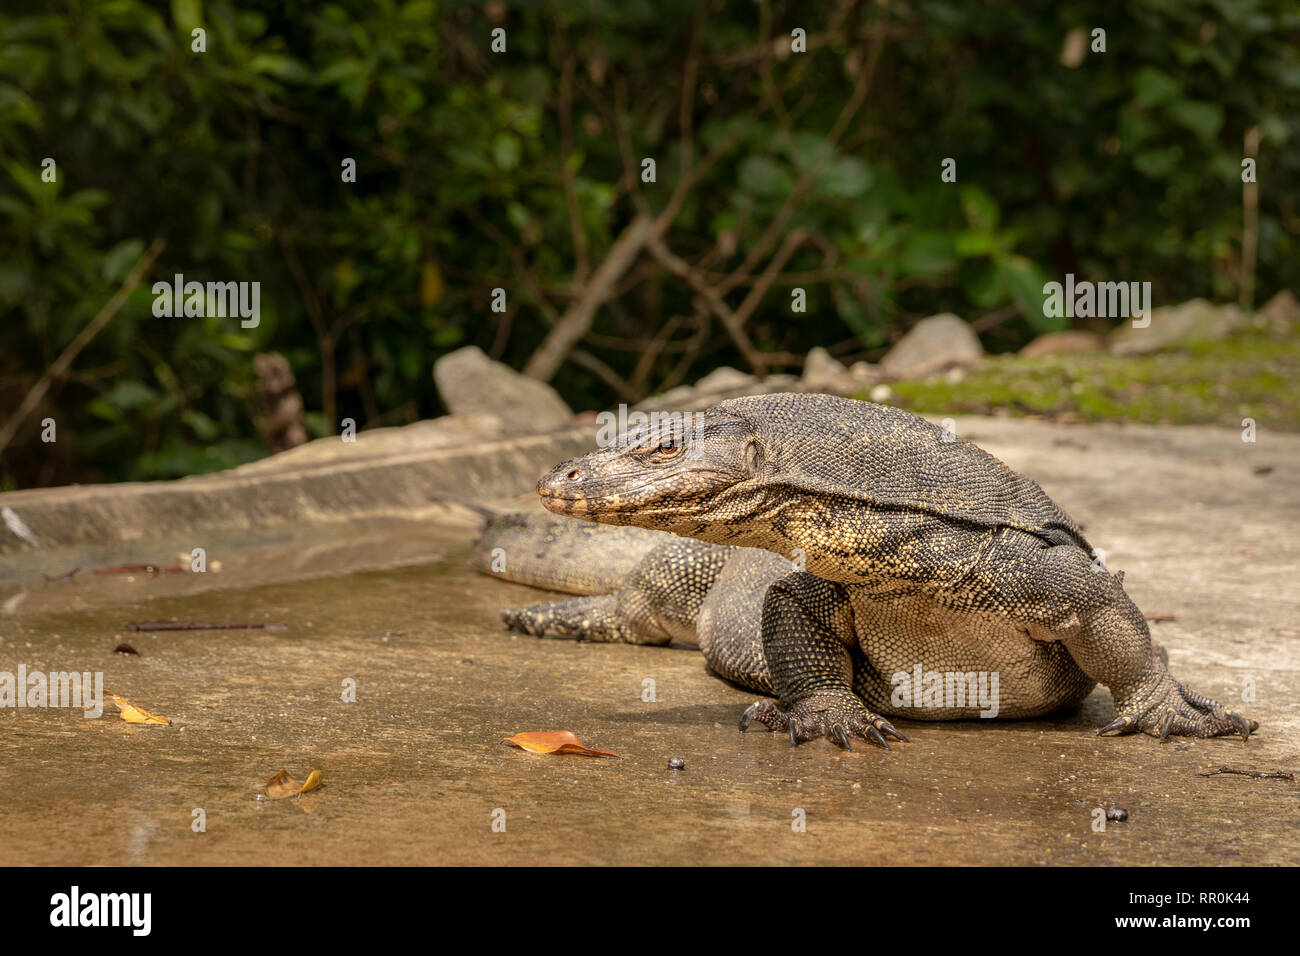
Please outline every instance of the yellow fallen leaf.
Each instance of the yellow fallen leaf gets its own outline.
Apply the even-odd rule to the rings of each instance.
[[[428,259],[423,265],[420,276],[419,299],[421,305],[427,307],[434,305],[441,299],[444,293],[445,286],[437,262]]]
[[[288,771],[281,770],[266,783],[267,795],[273,799],[281,799],[297,796],[311,791],[322,785],[323,781],[322,771],[317,770],[311,771],[306,781],[301,783],[289,776]]]
[[[596,756],[615,757],[620,756],[612,751],[588,749],[573,732],[565,730],[556,731],[522,732],[504,740],[529,752],[544,754],[557,753],[571,753]]]
[[[153,714],[140,708],[118,695],[111,693],[107,694],[120,710],[120,716],[122,720],[132,723],[160,724],[170,726],[171,722],[168,718]]]

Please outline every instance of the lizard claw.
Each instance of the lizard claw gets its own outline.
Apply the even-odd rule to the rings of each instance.
[[[742,732],[757,722],[773,731],[788,732],[792,747],[818,736],[824,736],[846,750],[852,751],[851,741],[854,736],[890,750],[886,735],[907,743],[907,738],[887,720],[867,709],[855,695],[847,691],[822,691],[796,702],[788,711],[783,711],[770,699],[760,700],[748,707],[740,717],[739,726]]]
[[[1130,732],[1130,728],[1133,722],[1132,718],[1125,716],[1120,716],[1108,724],[1097,731],[1097,736],[1106,736],[1116,732],[1119,734]]]
[[[1242,737],[1243,741],[1247,741],[1251,733],[1258,728],[1258,721],[1250,720],[1234,712],[1227,712],[1236,732]]]
[[[1246,741],[1259,724],[1225,708],[1221,703],[1183,687],[1165,670],[1138,690],[1116,699],[1117,718],[1097,732],[1101,737],[1113,733],[1123,734],[1140,731],[1167,741],[1170,736],[1212,737],[1236,734]]]

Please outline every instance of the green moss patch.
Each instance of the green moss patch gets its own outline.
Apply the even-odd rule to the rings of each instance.
[[[891,383],[893,403],[920,413],[955,412],[1045,417],[1065,421],[1115,421],[1154,424],[1210,424],[1239,427],[1242,418],[1251,417],[1262,425],[1300,432],[1300,329],[1285,331],[1250,329],[1223,341],[1194,344],[1149,355],[1122,357],[1100,352],[1027,359],[1010,356],[994,357],[956,383],[942,379]]]

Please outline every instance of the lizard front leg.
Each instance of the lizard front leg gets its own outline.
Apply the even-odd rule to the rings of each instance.
[[[623,612],[617,595],[600,595],[589,597],[579,597],[519,608],[512,608],[501,611],[502,619],[509,629],[539,637],[571,638],[581,641],[645,644],[667,644],[672,636],[657,629],[642,626]]]
[[[663,645],[675,639],[693,641],[699,609],[732,550],[690,540],[676,540],[654,547],[638,563],[614,594],[574,598],[503,611],[501,616],[510,629],[538,636],[574,638],[587,641]]]
[[[763,651],[780,706],[767,699],[755,703],[741,715],[741,731],[756,722],[776,731],[788,732],[792,746],[817,736],[828,737],[846,750],[851,749],[850,738],[855,736],[889,748],[886,735],[905,742],[907,738],[882,717],[868,709],[852,689],[853,671],[849,647],[854,641],[851,606],[842,586],[805,572],[793,572],[771,585],[764,599],[761,628]]]

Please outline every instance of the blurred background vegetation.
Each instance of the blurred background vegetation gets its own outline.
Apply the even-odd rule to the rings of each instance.
[[[1300,273],[1300,8],[1291,0],[1133,0],[1129,3],[863,2],[537,2],[124,0],[8,3],[0,15],[0,419],[5,418],[112,295],[155,238],[167,247],[107,326],[61,374],[3,452],[3,488],[86,481],[163,478],[226,467],[262,456],[252,355],[273,349],[288,357],[317,436],[349,417],[370,428],[442,413],[430,373],[437,356],[468,343],[552,383],[575,409],[641,399],[725,364],[752,371],[798,370],[809,347],[822,344],[844,361],[876,358],[920,317],[950,310],[976,323],[988,351],[1005,352],[1070,321],[1043,318],[1042,284],[1052,278],[1151,281],[1157,305],[1194,297],[1261,302]],[[242,330],[237,319],[153,317],[151,283],[180,272],[189,280],[261,281],[261,326]],[[1253,292],[1242,273],[1242,157],[1256,138],[1260,200]],[[58,443],[40,444],[40,418],[57,420]],[[791,313],[790,289],[807,289],[807,313]],[[806,30],[807,53],[789,52],[793,29]],[[940,181],[943,158],[956,159],[957,183]],[[1106,53],[1089,51],[1094,27],[1106,29]],[[507,289],[507,312],[490,310],[493,288]],[[493,28],[506,29],[506,53],[490,50]],[[44,158],[57,160],[57,182],[41,182]],[[356,159],[356,183],[341,178],[344,159]],[[645,157],[656,160],[655,182],[640,178]],[[192,51],[193,29],[205,30],[206,52]]]

